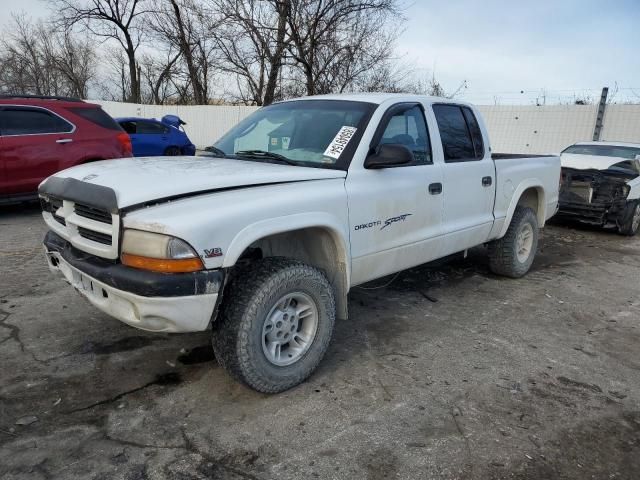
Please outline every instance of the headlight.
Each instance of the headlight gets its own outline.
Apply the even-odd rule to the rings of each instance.
[[[197,254],[191,246],[183,240],[167,235],[137,230],[126,229],[123,236],[121,260],[123,264],[131,267],[165,273],[179,273],[199,271],[205,267]]]
[[[629,194],[631,187],[628,185],[626,184],[622,186],[622,193],[625,199],[626,198],[627,198]]]

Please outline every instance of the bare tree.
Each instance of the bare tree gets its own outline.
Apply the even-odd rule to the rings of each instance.
[[[89,88],[96,75],[96,59],[95,52],[92,46],[89,42],[74,38],[70,32],[57,35],[58,45],[58,49],[55,62],[57,70],[62,74],[68,83],[70,93],[74,96],[81,98],[87,98],[89,95]]]
[[[238,95],[243,102],[259,105],[268,105],[276,99],[279,80],[288,43],[288,20],[290,13],[292,0],[211,0],[212,7],[220,16],[215,32],[221,61],[221,69],[236,76]]]
[[[173,85],[174,78],[178,75],[178,68],[177,66],[181,53],[170,50],[163,56],[143,55],[140,61],[142,86],[142,102],[161,105],[167,103],[170,98],[176,95]]]
[[[76,26],[104,40],[115,40],[123,50],[127,58],[128,81],[130,86],[127,100],[133,102],[140,102],[140,81],[136,53],[144,36],[144,31],[140,17],[147,12],[144,8],[148,0],[48,0],[56,14],[56,21],[65,31],[69,31]]]
[[[354,58],[365,50],[360,48],[362,37],[357,34],[358,29],[365,38],[370,38],[367,22],[372,18],[374,24],[388,15],[398,15],[397,0],[293,0],[291,12],[288,19],[291,38],[290,52],[303,74],[307,94],[311,95],[327,90],[327,86],[321,87],[322,79],[332,76],[327,72],[335,63],[335,58],[341,56]]]
[[[28,93],[40,95],[60,95],[84,98],[88,96],[90,83],[94,80],[96,72],[95,52],[89,42],[80,40],[69,34],[51,32],[47,25],[41,22],[34,23],[24,16],[13,16],[12,24],[0,41],[0,61],[4,67],[0,71],[0,90],[17,93]]]
[[[434,72],[432,72],[430,77],[427,78],[426,81],[418,81],[415,88],[414,93],[438,97],[449,98],[454,98],[461,94],[464,90],[468,88],[468,84],[467,80],[462,80],[458,86],[452,91],[447,91],[441,83],[436,77]]]
[[[184,71],[188,85],[181,88],[186,96],[185,100],[198,104],[204,104],[208,103],[215,64],[216,43],[213,32],[216,26],[212,19],[216,16],[200,2],[192,0],[162,0],[152,15],[151,28],[154,32],[154,37],[161,46],[166,45],[165,50],[173,50],[180,53],[180,61]]]

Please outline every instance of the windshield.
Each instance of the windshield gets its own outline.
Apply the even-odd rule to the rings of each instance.
[[[633,160],[638,155],[640,155],[640,147],[617,146],[613,145],[583,145],[577,144],[569,147],[562,152],[568,154],[591,155],[597,156],[616,157]]]
[[[376,105],[363,102],[332,100],[300,100],[271,105],[260,109],[239,123],[214,144],[212,151],[242,157],[279,159],[302,166],[336,168],[346,169],[357,146],[359,140]]]

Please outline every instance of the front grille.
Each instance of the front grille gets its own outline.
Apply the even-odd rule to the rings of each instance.
[[[66,222],[64,218],[55,213],[63,206],[62,200],[51,196],[48,200],[41,198],[40,201],[42,210],[51,213],[52,217],[59,223],[64,226],[66,226]]]
[[[93,194],[92,188],[96,187],[96,194],[106,190],[92,185],[66,179],[61,182],[75,186],[73,194],[76,198],[62,198],[65,194],[60,192],[65,189],[59,183],[54,181],[51,189],[56,191],[48,193],[46,188],[40,190],[40,199],[44,219],[50,229],[80,251],[103,259],[114,260],[118,258],[119,252],[120,223],[117,208],[113,201],[107,201],[103,204],[98,202],[99,198]]]
[[[85,204],[75,203],[74,208],[75,213],[80,216],[108,224],[112,224],[112,216],[108,211],[90,206]]]
[[[112,245],[112,239],[111,235],[102,233],[87,229],[83,227],[77,226],[78,234],[82,237],[92,241],[106,245]]]

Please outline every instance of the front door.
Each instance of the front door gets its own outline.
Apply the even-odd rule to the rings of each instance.
[[[392,168],[366,169],[361,165],[352,165],[347,176],[346,187],[348,196],[352,266],[351,283],[355,285],[420,264],[438,257],[442,218],[442,172],[440,164],[434,164],[429,135],[422,105],[414,103],[401,103],[393,106],[386,112],[372,141],[371,148],[375,149],[381,144],[401,144],[412,152],[414,159],[412,163]]]

